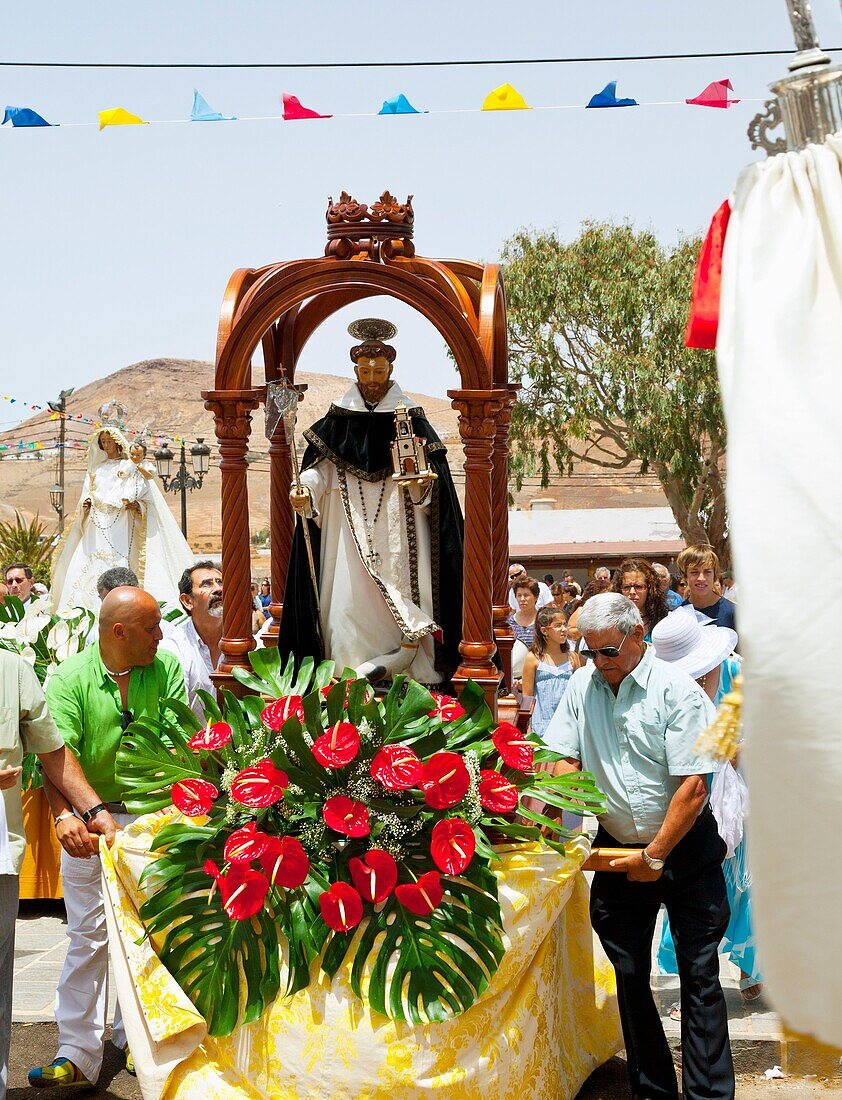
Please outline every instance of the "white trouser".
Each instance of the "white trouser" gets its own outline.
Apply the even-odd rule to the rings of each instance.
[[[101,881],[101,865],[98,855],[85,859],[72,857],[61,851],[61,871],[67,917],[67,933],[70,943],[56,996],[55,1014],[59,1032],[59,1047],[56,1057],[69,1058],[93,1084],[97,1081],[102,1064],[108,999],[108,947],[106,922]],[[116,1004],[111,1040],[118,1047],[125,1047],[126,1041],[119,1005]],[[117,824],[124,826],[137,818],[133,815],[116,815]]]

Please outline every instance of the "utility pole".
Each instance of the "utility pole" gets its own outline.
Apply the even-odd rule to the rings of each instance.
[[[59,469],[57,485],[51,493],[53,505],[58,514],[58,532],[59,536],[63,531],[65,512],[64,502],[65,480],[66,403],[69,396],[75,391],[73,387],[60,392],[58,400],[47,402],[50,410],[59,414]]]

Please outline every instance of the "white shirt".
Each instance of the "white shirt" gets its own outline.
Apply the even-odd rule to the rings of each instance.
[[[196,696],[196,689],[202,689],[214,695],[214,687],[210,677],[214,669],[209,648],[199,636],[191,619],[184,621],[170,630],[160,644],[159,648],[174,654],[180,662],[183,670],[189,705],[199,719],[204,723],[206,718],[201,700]]]
[[[550,589],[546,583],[539,581],[539,593],[536,603],[536,608],[539,609],[553,602],[553,598]],[[518,611],[518,606],[515,595],[514,590],[510,588],[509,595],[509,604],[513,611]]]

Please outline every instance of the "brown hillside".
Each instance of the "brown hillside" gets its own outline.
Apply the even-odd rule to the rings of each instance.
[[[188,495],[188,539],[198,552],[220,549],[219,491],[220,487],[212,416],[204,409],[199,393],[213,386],[213,365],[207,361],[177,359],[155,359],[134,364],[76,390],[67,402],[69,414],[95,418],[101,405],[115,398],[128,407],[128,428],[172,437],[177,435],[193,440],[202,435],[213,449],[210,472],[202,490]],[[57,451],[50,449],[58,434],[58,423],[47,413],[39,413],[16,428],[0,434],[0,443],[16,445],[19,440],[40,440],[45,450],[0,461],[0,519],[8,519],[16,508],[29,517],[37,513],[51,525],[55,515],[49,502],[49,490],[57,478]],[[634,506],[643,507],[662,506],[666,503],[655,478],[636,476],[635,471],[618,474],[585,464],[576,467],[571,478],[554,478],[552,486],[543,490],[534,478],[516,496],[516,506],[525,507],[536,497],[553,499],[557,507],[576,508]],[[269,480],[267,451],[262,411],[254,415],[249,488],[251,525],[254,533],[268,527]],[[301,429],[323,414],[332,400],[338,399],[350,384],[348,377],[302,373],[298,379],[308,387],[298,415]],[[411,392],[441,437],[449,443],[451,456],[459,455],[457,416],[447,400]],[[65,478],[68,515],[72,514],[81,492],[86,458],[85,447],[67,449]],[[67,439],[82,444],[94,430],[92,425],[68,418]],[[452,462],[460,495],[465,480],[460,463]],[[179,517],[179,500],[171,492],[166,495],[174,514]]]

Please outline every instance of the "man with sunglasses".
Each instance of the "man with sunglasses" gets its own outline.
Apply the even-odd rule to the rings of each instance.
[[[590,662],[571,677],[567,690],[543,735],[547,746],[567,759],[554,767],[559,772],[583,769],[593,773],[607,800],[594,844],[599,847],[632,849],[627,856],[612,860],[613,871],[595,873],[591,890],[591,921],[616,972],[621,1019],[633,1097],[651,1100],[678,1100],[676,1073],[650,985],[652,940],[660,904],[666,905],[676,942],[681,990],[683,1095],[691,1100],[731,1100],[734,1096],[734,1073],[728,1037],[726,1006],[719,979],[718,946],[730,917],[721,865],[726,850],[708,803],[707,777],[715,769],[710,759],[696,754],[695,743],[716,715],[710,700],[690,676],[656,657],[643,640],[643,622],[635,604],[620,593],[606,593],[593,596],[581,610],[578,624],[587,646],[580,654]]]
[[[100,608],[98,641],[61,664],[50,679],[46,692],[50,711],[67,747],[76,755],[84,773],[102,801],[94,806],[74,806],[45,778],[44,786],[55,820],[57,836],[63,847],[61,866],[70,944],[57,992],[55,1008],[60,1047],[52,1064],[31,1069],[28,1082],[35,1087],[89,1086],[97,1081],[103,1059],[107,1006],[108,947],[99,860],[87,827],[111,816],[121,828],[135,819],[125,811],[126,792],[116,774],[116,757],[124,731],[135,718],[158,718],[165,700],[171,697],[187,703],[183,673],[176,656],[157,650],[162,637],[160,608],[155,597],[141,589],[122,585],[107,593]],[[112,1030],[112,1042],[120,1048],[127,1044],[118,1005]]]

